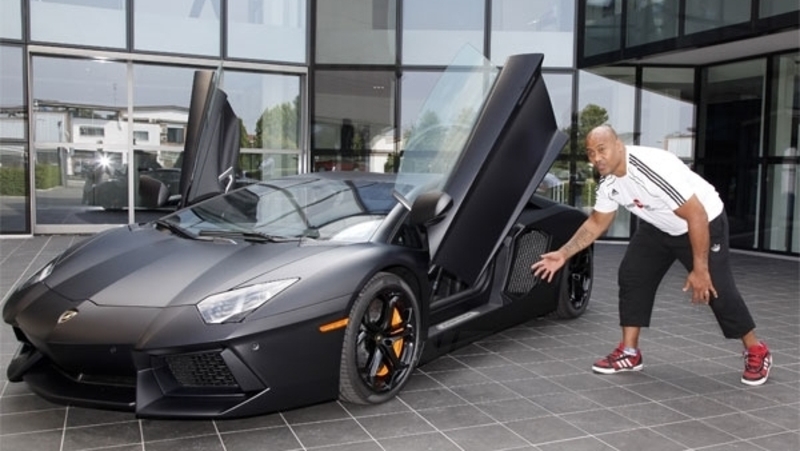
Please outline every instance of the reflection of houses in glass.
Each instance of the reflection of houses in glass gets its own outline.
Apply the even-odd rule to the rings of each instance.
[[[695,136],[694,133],[682,133],[676,132],[665,137],[664,148],[677,156],[683,161],[688,164],[693,160]]]
[[[38,101],[36,113],[35,142],[61,142],[97,144],[100,139],[105,146],[126,146],[128,142],[128,117],[127,110],[113,110],[103,106],[64,104]],[[133,115],[133,144],[149,145],[176,144],[182,145],[185,139],[184,133],[188,116],[188,108],[175,106],[138,107]],[[6,122],[4,117],[0,115],[0,120]]]
[[[26,135],[25,130],[27,125],[26,108],[22,106],[17,106],[7,107],[9,106],[0,108],[0,138],[19,140],[24,140]]]
[[[120,168],[128,163],[128,149],[132,145],[134,149],[152,153],[152,159],[159,167],[172,167],[183,150],[186,123],[188,118],[188,108],[176,106],[154,106],[137,108],[132,115],[132,131],[127,109],[113,109],[99,105],[71,104],[38,100],[35,104],[34,138],[39,162],[56,164],[64,159],[67,175],[75,175],[84,172],[102,158],[105,164]],[[0,121],[5,122],[5,117],[0,117]]]

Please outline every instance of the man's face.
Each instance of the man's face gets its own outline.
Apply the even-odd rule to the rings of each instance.
[[[589,161],[595,168],[602,177],[612,173],[619,176],[624,175],[624,156],[625,158],[624,145],[612,133],[599,132],[590,134],[586,141],[586,154]]]

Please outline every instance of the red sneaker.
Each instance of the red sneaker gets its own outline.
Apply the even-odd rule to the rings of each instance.
[[[633,356],[624,354],[624,346],[621,342],[618,347],[610,354],[594,363],[592,370],[597,373],[606,374],[613,374],[628,371],[640,371],[643,367],[643,360],[641,352],[638,349],[636,355]]]
[[[770,352],[765,343],[762,342],[757,345],[753,345],[746,350],[744,354],[745,360],[745,369],[741,378],[741,382],[747,385],[754,386],[762,385],[767,381],[772,363],[772,357]]]

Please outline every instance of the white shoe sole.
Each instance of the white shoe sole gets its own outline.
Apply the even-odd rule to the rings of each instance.
[[[595,373],[604,374],[614,374],[624,372],[632,372],[639,371],[643,369],[643,364],[642,364],[629,368],[622,368],[616,370],[612,368],[605,368],[601,367],[593,366],[592,369]]]

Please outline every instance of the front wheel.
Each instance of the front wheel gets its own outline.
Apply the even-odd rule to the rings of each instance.
[[[344,337],[340,371],[340,398],[345,401],[360,404],[376,404],[384,402],[395,396],[406,383],[415,368],[420,350],[421,332],[420,308],[415,295],[406,282],[396,274],[381,272],[372,277],[360,292],[351,309]]]
[[[563,271],[556,314],[557,318],[568,319],[577,318],[583,314],[587,309],[592,288],[593,274],[593,251],[592,247],[588,247],[572,257],[566,264]]]

